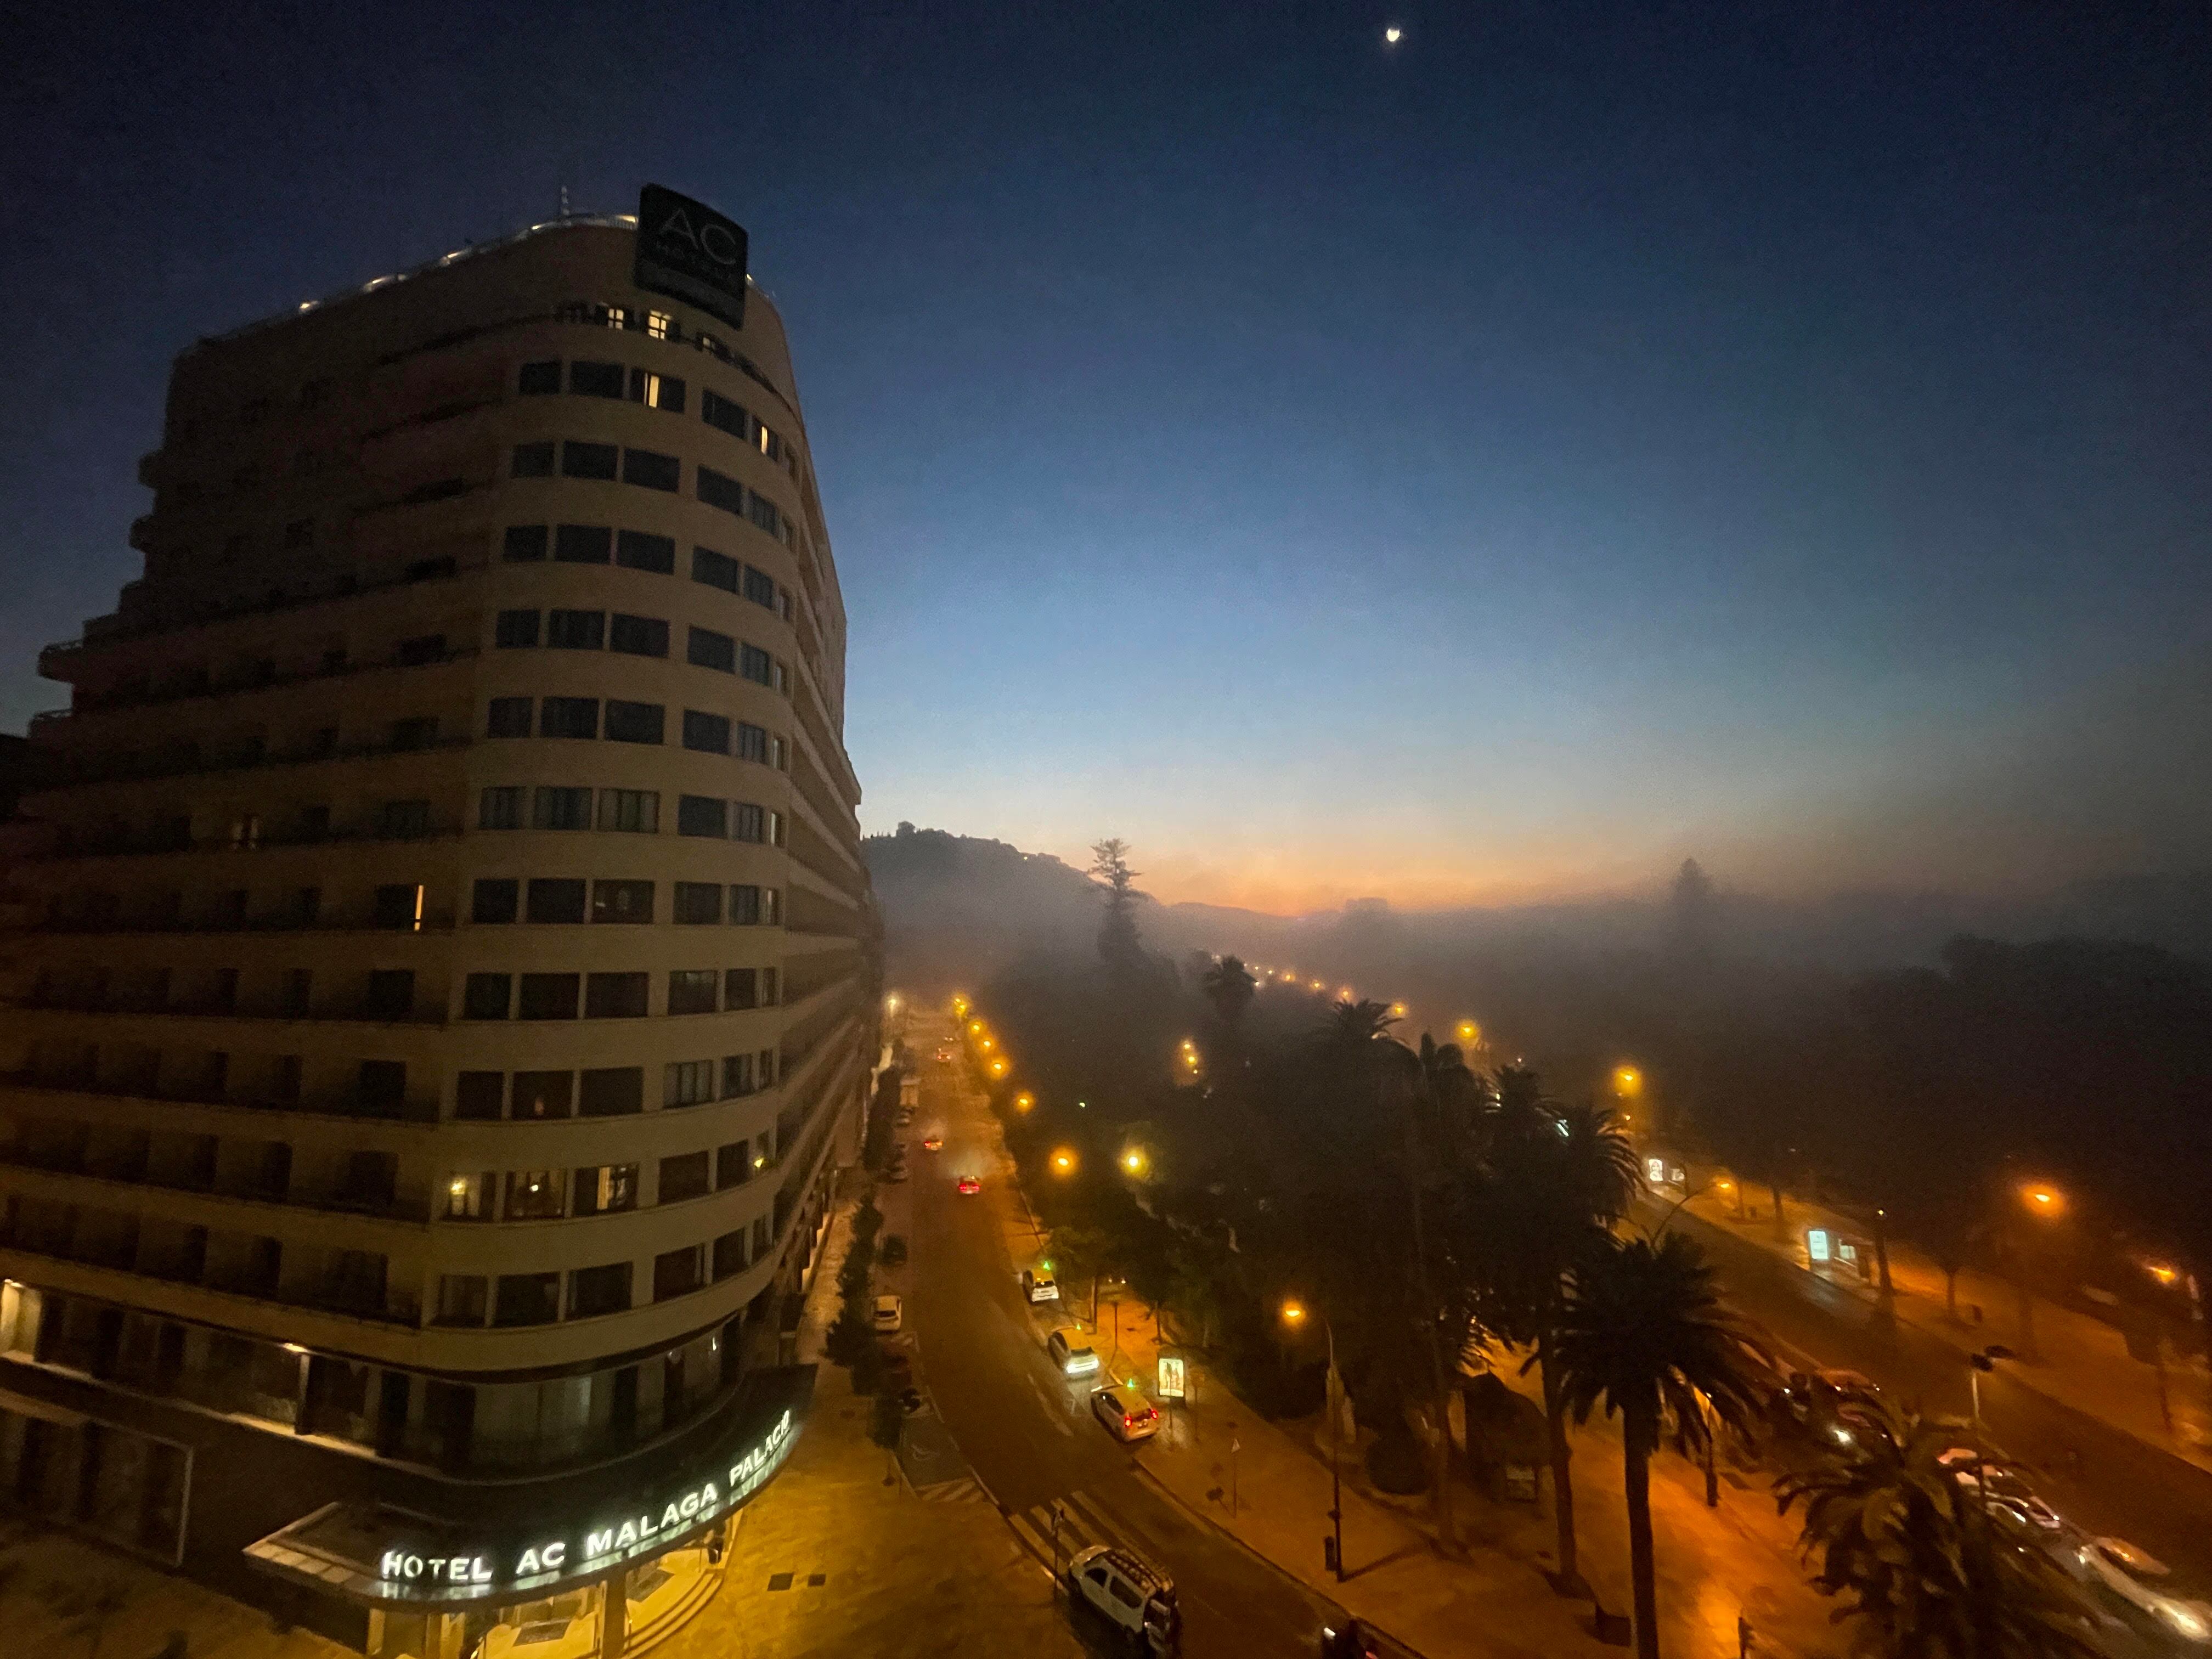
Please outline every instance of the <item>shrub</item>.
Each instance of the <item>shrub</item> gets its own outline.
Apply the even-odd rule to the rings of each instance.
[[[1368,1452],[1367,1463],[1370,1479],[1379,1491],[1399,1495],[1413,1495],[1425,1491],[1430,1483],[1427,1460],[1419,1440],[1401,1419],[1393,1417]]]
[[[902,1415],[899,1401],[895,1393],[887,1390],[876,1394],[872,1413],[870,1436],[875,1443],[886,1449],[895,1448],[900,1441]]]
[[[870,1313],[858,1299],[847,1298],[825,1338],[825,1352],[834,1362],[850,1367],[858,1366],[874,1349],[873,1334]]]

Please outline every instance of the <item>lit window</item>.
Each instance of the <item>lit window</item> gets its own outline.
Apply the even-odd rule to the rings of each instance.
[[[670,314],[649,310],[646,314],[646,331],[650,338],[666,339],[670,337],[672,319]]]

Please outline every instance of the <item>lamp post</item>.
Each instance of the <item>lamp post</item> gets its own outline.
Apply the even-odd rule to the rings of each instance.
[[[1330,1420],[1330,1461],[1332,1478],[1332,1500],[1329,1517],[1332,1522],[1332,1537],[1329,1542],[1329,1565],[1335,1579],[1341,1583],[1345,1578],[1341,1522],[1340,1454],[1340,1382],[1334,1352],[1333,1326],[1325,1313],[1322,1316],[1328,1351],[1328,1370],[1325,1388],[1325,1407]],[[1307,1310],[1297,1301],[1286,1301],[1282,1309],[1282,1322],[1294,1330],[1302,1326]]]
[[[1980,1406],[1979,1377],[1984,1371],[1994,1371],[1996,1362],[2014,1358],[2014,1351],[2003,1345],[1993,1344],[1969,1356],[1969,1371],[1972,1407],[1972,1433],[1977,1504],[1986,1526],[1989,1511],[1983,1425]]]

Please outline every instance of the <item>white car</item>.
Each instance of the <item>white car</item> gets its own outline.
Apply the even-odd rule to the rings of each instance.
[[[2087,1577],[2154,1622],[2160,1635],[2195,1646],[2212,1645],[2212,1607],[2202,1601],[2186,1601],[2162,1592],[2151,1582],[2168,1576],[2167,1567],[2133,1545],[2116,1538],[2097,1538],[2076,1546],[2074,1559]]]
[[[1073,1604],[1087,1607],[1108,1622],[1134,1650],[1162,1658],[1179,1651],[1181,1621],[1174,1586],[1167,1576],[1127,1551],[1104,1545],[1093,1545],[1074,1554],[1063,1576]]]
[[[1059,1295],[1056,1282],[1048,1268],[1041,1267],[1024,1270],[1021,1281],[1026,1300],[1032,1304],[1059,1300]]]
[[[872,1321],[874,1331],[878,1334],[896,1334],[902,1328],[902,1300],[894,1293],[878,1296],[873,1304]]]
[[[1158,1434],[1160,1427],[1160,1413],[1132,1383],[1116,1383],[1095,1390],[1091,1399],[1092,1413],[1115,1438],[1125,1444]]]
[[[1066,1376],[1095,1376],[1100,1369],[1101,1360],[1082,1333],[1072,1327],[1060,1327],[1053,1330],[1047,1338],[1046,1348],[1056,1368]]]

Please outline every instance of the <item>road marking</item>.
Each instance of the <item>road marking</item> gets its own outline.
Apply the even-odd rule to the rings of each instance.
[[[1044,1408],[1048,1419],[1055,1429],[1067,1437],[1073,1438],[1074,1431],[1066,1418],[1064,1403],[1056,1405],[1046,1393],[1033,1376],[1028,1379],[1032,1389]]]
[[[965,1477],[915,1488],[915,1495],[922,1501],[934,1503],[950,1503],[965,1501],[982,1501],[983,1494],[979,1482],[972,1477]]]

